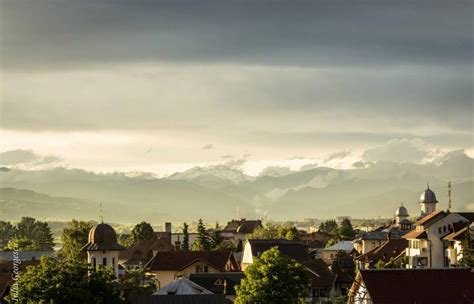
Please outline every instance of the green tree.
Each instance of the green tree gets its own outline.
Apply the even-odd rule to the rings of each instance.
[[[338,226],[335,220],[328,220],[323,222],[322,222],[319,227],[320,232],[321,231],[332,235],[336,237],[337,233]]]
[[[20,221],[16,226],[16,237],[21,238],[26,238],[32,240],[34,240],[36,219],[35,219],[31,217],[22,217]]]
[[[127,296],[136,295],[149,295],[156,291],[156,286],[153,281],[149,281],[145,283],[144,273],[139,269],[131,269],[126,272],[124,276],[121,280],[121,283],[128,289]]]
[[[202,219],[199,219],[197,230],[198,234],[194,244],[193,245],[193,250],[210,250],[211,248],[211,244],[210,237],[202,221]]]
[[[136,243],[141,241],[148,240],[152,239],[154,236],[154,232],[152,226],[148,223],[144,221],[134,226],[131,233],[134,242]]]
[[[354,238],[355,234],[356,234],[353,228],[352,224],[350,220],[346,218],[344,218],[341,223],[341,224],[337,229],[337,233],[339,237],[340,240],[345,240]]]
[[[103,304],[114,303],[120,303],[119,295],[114,290],[112,282],[116,277],[111,270],[107,268],[95,271],[88,274],[88,265],[84,262],[65,260],[59,261],[50,257],[43,257],[39,265],[35,266],[30,266],[21,274],[16,287],[18,291],[18,300],[14,303],[65,303],[76,304],[83,303],[99,303]]]
[[[470,228],[468,225],[464,240],[462,240],[461,244],[463,249],[462,252],[462,258],[456,264],[460,267],[474,267],[474,240],[470,232]]]
[[[15,231],[14,227],[10,222],[4,221],[0,221],[0,250],[2,250],[14,236]]]
[[[81,249],[88,241],[88,234],[91,228],[94,226],[94,222],[90,221],[88,222],[84,221],[80,221],[73,219],[63,230],[61,235],[61,239],[62,247],[60,251],[61,256],[66,259],[76,260],[80,260],[85,261],[87,256],[85,251],[81,251]]]
[[[34,243],[37,249],[40,250],[53,250],[54,244],[52,233],[48,223],[44,222],[37,221],[35,225],[34,234]]]
[[[219,250],[223,244],[223,239],[221,236],[221,230],[217,221],[215,227],[210,236],[211,238],[211,249],[215,250]]]
[[[245,276],[240,285],[236,287],[236,292],[237,296],[235,304],[265,303],[282,304],[303,303],[305,296],[310,284],[309,276],[305,267],[281,253],[275,246],[265,252],[251,265],[245,271]]]
[[[285,223],[285,224],[278,226],[273,225],[269,224],[266,227],[257,229],[247,238],[252,239],[284,239],[298,241],[300,240],[300,236],[298,231],[296,227],[295,227],[290,223]]]
[[[188,251],[190,250],[189,237],[189,227],[187,223],[185,222],[183,225],[183,241],[181,245],[181,250]]]
[[[14,238],[10,239],[9,247],[13,246],[17,246],[18,250],[53,250],[54,243],[51,230],[48,223],[39,221],[33,218],[29,217],[23,217],[20,221],[16,226],[14,230]]]

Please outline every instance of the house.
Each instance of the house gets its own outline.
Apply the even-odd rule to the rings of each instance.
[[[350,241],[341,241],[329,247],[323,249],[322,252],[322,258],[327,264],[331,264],[335,259],[337,256],[338,252],[343,252],[347,255],[351,253],[354,248],[354,244]]]
[[[125,250],[119,253],[119,264],[123,266],[126,269],[141,269],[157,252],[162,251],[167,251],[174,250],[174,246],[171,244],[170,239],[166,238],[160,238],[155,236],[152,239],[138,242]]]
[[[449,268],[445,269],[392,269],[370,270],[362,270],[358,273],[349,293],[348,304],[355,304],[382,303],[386,304],[413,303],[464,303],[469,304],[474,302],[474,270],[467,268]]]
[[[442,238],[445,244],[446,250],[446,254],[448,261],[450,267],[455,267],[461,260],[468,250],[470,252],[471,256],[474,255],[474,223],[456,223],[452,224],[450,231],[447,235]]]
[[[310,250],[316,250],[324,248],[326,244],[333,237],[329,234],[321,231],[314,231],[316,232],[307,233],[303,232],[300,234],[301,238],[301,242],[307,244]]]
[[[239,271],[239,266],[230,250],[225,251],[158,251],[153,257],[144,267],[144,271],[147,276],[153,278],[159,287],[164,286],[169,283],[180,277],[189,278],[192,273],[210,273],[230,271]]]
[[[308,295],[307,302],[312,302],[325,301],[330,299],[330,297],[334,295],[335,289],[335,283],[337,275],[333,273],[327,264],[321,259],[315,259],[302,262],[302,263],[307,269],[310,275],[311,279],[311,286]]]
[[[205,288],[215,294],[223,294],[227,296],[236,296],[235,286],[239,285],[241,280],[245,277],[243,272],[221,272],[219,273],[201,273],[191,274],[189,280]]]
[[[225,240],[232,241],[236,246],[240,242],[244,242],[247,238],[248,235],[252,234],[255,230],[259,228],[263,228],[262,224],[260,220],[248,220],[244,218],[238,220],[233,220],[227,223],[225,227],[221,232],[221,237]]]
[[[388,232],[384,231],[373,231],[367,232],[360,234],[356,239],[352,241],[354,245],[355,250],[360,254],[364,254],[380,246],[387,241],[389,237]]]
[[[391,264],[401,260],[405,256],[405,252],[408,242],[406,239],[390,239],[378,247],[358,256],[354,259],[356,263],[358,269],[373,268],[377,263],[381,261],[384,265],[388,266]]]
[[[447,213],[443,211],[436,211],[424,216],[415,223],[415,228],[403,236],[409,242],[406,251],[408,258],[408,268],[441,268],[450,266],[446,253],[445,243],[443,239],[450,231],[455,223],[467,223],[470,221],[465,217],[470,217],[469,213],[458,213]]]
[[[273,239],[269,240],[260,239],[256,240],[247,240],[244,247],[241,265],[241,269],[244,271],[250,265],[254,262],[254,258],[260,256],[264,252],[274,247],[278,247],[279,251],[283,254],[295,260],[300,262],[305,261],[309,259],[308,246],[304,243],[282,239]]]

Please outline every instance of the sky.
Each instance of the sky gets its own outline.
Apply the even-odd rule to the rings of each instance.
[[[0,136],[1,152],[16,151],[19,158],[29,152],[45,162],[98,171],[150,171],[163,176],[198,165],[221,163],[232,164],[245,161],[247,173],[256,174],[269,165],[295,167],[311,164],[350,168],[355,162],[386,160],[420,162],[430,160],[447,151],[464,149],[468,155],[474,156],[473,65],[474,9],[472,1],[263,1],[39,0],[2,0],[0,8],[0,64]]]

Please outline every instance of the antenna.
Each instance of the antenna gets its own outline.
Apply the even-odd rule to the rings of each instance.
[[[449,179],[448,184],[448,210],[449,212],[452,206],[451,191],[451,183]]]
[[[101,223],[105,222],[103,220],[103,212],[102,203],[101,202],[99,203],[100,209],[100,217]]]

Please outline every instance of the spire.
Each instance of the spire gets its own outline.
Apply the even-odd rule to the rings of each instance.
[[[451,183],[449,179],[448,184],[448,212],[449,212],[452,206],[451,203],[452,203],[451,196]]]
[[[427,181],[427,189],[429,190],[430,189],[429,185],[429,181]]]
[[[99,205],[100,207],[100,218],[102,225],[104,223],[103,218],[103,211],[102,204],[101,201]]]

